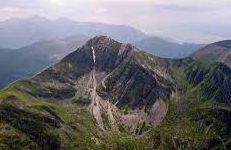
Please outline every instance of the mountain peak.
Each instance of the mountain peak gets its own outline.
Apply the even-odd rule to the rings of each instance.
[[[115,40],[108,36],[104,35],[99,35],[94,37],[85,43],[84,47],[92,47],[96,51],[96,55],[100,53],[104,55],[111,55],[111,56],[124,53],[126,51],[133,51],[137,49],[131,44],[125,43],[121,43]]]
[[[160,99],[164,99],[170,96],[174,90],[174,87],[170,75],[166,74],[167,72],[171,72],[169,68],[166,67],[167,61],[163,60],[159,62],[153,57],[148,54],[142,52],[130,44],[125,44],[118,42],[107,36],[96,36],[88,41],[85,45],[68,55],[58,63],[42,72],[30,80],[31,81],[41,85],[42,95],[39,93],[30,93],[35,96],[61,100],[83,97],[87,99],[90,99],[88,91],[90,91],[93,83],[97,88],[97,94],[104,100],[109,100],[114,103],[118,100],[118,106],[128,105],[129,107],[136,108],[140,108],[145,105],[150,106]],[[155,70],[151,69],[155,66]],[[97,85],[95,85],[95,81],[97,81]],[[149,88],[152,90],[145,90]]]
[[[124,59],[128,59],[132,56],[132,52],[136,49],[130,44],[123,44],[107,36],[97,36],[93,38],[86,42],[87,43],[72,53],[66,56],[61,62],[63,62],[73,64],[78,66],[78,68],[82,68],[83,72],[79,71],[82,72],[80,74],[91,71],[91,70],[93,66],[93,49],[94,51],[96,63],[95,64],[97,70],[102,70],[106,72],[110,72],[120,64]],[[82,69],[77,69],[80,70]]]
[[[105,44],[105,45],[109,45],[115,43],[120,44],[122,44],[105,35],[98,35],[100,36],[96,36],[89,40],[87,43],[88,46],[100,45]]]

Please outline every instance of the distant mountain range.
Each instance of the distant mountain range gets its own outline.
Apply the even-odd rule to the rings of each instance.
[[[90,37],[97,35],[106,35],[111,37],[117,40],[122,42],[131,43],[138,47],[158,56],[174,58],[185,57],[187,56],[203,45],[197,44],[192,44],[188,43],[182,44],[171,42],[162,38],[149,36],[140,31],[129,26],[121,25],[104,24],[100,23],[80,22],[73,21],[66,18],[62,18],[55,20],[51,20],[41,17],[36,16],[31,18],[23,19],[11,19],[0,22],[0,46],[4,48],[20,48],[38,42],[46,40],[47,41],[63,39],[63,38],[75,35],[84,35]]]
[[[43,149],[47,150],[78,149],[104,150],[113,149],[129,150],[138,149],[142,150],[149,149],[228,149],[231,145],[231,70],[225,63],[195,60],[191,58],[175,59],[161,58],[142,51],[130,44],[121,43],[107,36],[96,36],[86,42],[83,46],[72,52],[56,63],[45,69],[33,77],[23,80],[16,81],[0,91],[0,149]]]
[[[26,19],[11,19],[1,22],[0,23],[0,46],[4,48],[18,48],[41,41],[48,40],[61,39],[65,37],[76,35],[85,35],[91,37],[97,35],[107,35],[112,37],[120,41],[129,42],[133,43],[134,42],[140,40],[145,37],[145,34],[129,26],[121,25],[114,25],[98,23],[82,22],[77,22],[70,20],[66,18],[62,18],[55,20],[49,20],[45,18],[37,16]]]
[[[162,38],[156,37],[147,37],[143,39],[134,43],[135,46],[157,56],[163,57],[166,58],[182,58],[186,57],[190,55],[194,52],[205,45],[201,44],[197,44],[185,43],[181,44],[173,42],[171,42]]]
[[[22,48],[18,49],[0,49],[0,69],[1,67],[0,76],[0,88],[4,87],[7,84],[13,81],[23,78],[31,76],[52,64],[53,64],[58,61],[68,53],[75,50],[88,40],[88,37],[84,36],[80,35],[82,36],[74,36],[63,39],[50,41],[44,41],[32,44]]]

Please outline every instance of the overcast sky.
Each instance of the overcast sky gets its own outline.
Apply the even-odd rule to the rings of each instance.
[[[226,39],[231,39],[231,0],[0,0],[0,21],[14,17],[29,17],[34,15],[38,15],[53,19],[61,17],[67,17],[76,21],[83,21],[100,22],[114,24],[123,24],[130,25],[150,34],[159,35],[172,38],[180,41],[199,42],[206,43]]]

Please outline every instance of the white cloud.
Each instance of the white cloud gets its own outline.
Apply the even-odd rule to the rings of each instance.
[[[213,41],[219,39],[231,38],[231,33],[230,29],[231,22],[230,17],[231,19],[231,0],[32,0],[9,0],[5,1],[0,1],[0,20],[12,17],[24,17],[32,15],[41,15],[49,18],[66,17],[79,21],[93,21],[118,24],[125,24],[137,27],[138,28],[149,33],[154,33],[185,41],[189,40],[194,41]]]

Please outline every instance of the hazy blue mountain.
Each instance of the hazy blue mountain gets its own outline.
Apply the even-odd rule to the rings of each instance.
[[[51,20],[41,17],[36,16],[26,19],[11,19],[1,22],[0,23],[0,43],[1,47],[6,48],[20,48],[20,47],[32,44],[36,42],[47,40],[54,40],[74,35],[85,35],[91,37],[98,35],[107,35],[121,42],[132,43],[139,48],[143,49],[153,54],[164,57],[171,57],[176,58],[183,57],[187,56],[196,50],[201,47],[201,45],[195,44],[180,44],[168,41],[162,38],[156,37],[151,37],[138,30],[137,30],[132,27],[124,25],[116,25],[99,23],[89,22],[77,22],[66,18],[62,18],[55,20]]]
[[[90,36],[98,35],[99,34],[103,34],[108,35],[120,41],[129,42],[134,42],[141,39],[145,37],[145,34],[129,26],[121,25],[114,25],[98,23],[84,22],[76,22],[65,18],[61,18],[56,20],[49,20],[45,18],[36,16],[26,19],[11,19],[1,22],[0,23],[0,46],[7,48],[19,48],[23,46],[31,44],[35,42],[46,40],[56,39],[74,35],[79,34]]]
[[[0,69],[1,67],[0,76],[0,88],[1,88],[10,82],[27,76],[31,76],[32,74],[36,73],[50,65],[58,61],[64,56],[72,51],[73,51],[87,41],[88,37],[80,35],[70,37],[60,40],[46,41],[38,42],[28,46],[18,49],[0,49]]]
[[[181,44],[173,42],[157,37],[147,37],[143,39],[134,43],[134,45],[141,49],[142,49],[150,53],[161,57],[172,58],[181,58],[189,56],[191,54],[203,46],[204,45],[199,44],[195,44],[185,43]]]

